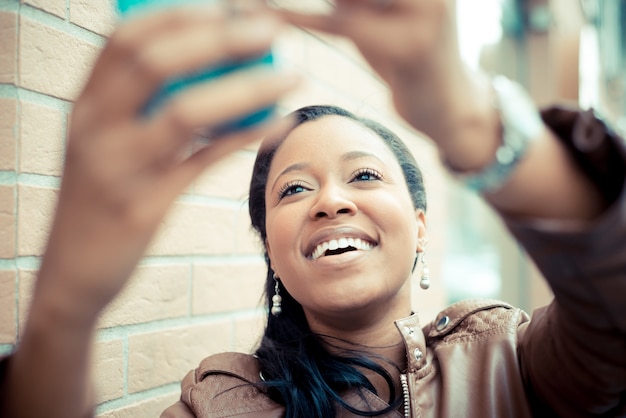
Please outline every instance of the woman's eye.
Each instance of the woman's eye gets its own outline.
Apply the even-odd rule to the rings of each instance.
[[[306,191],[306,190],[302,184],[298,183],[290,184],[288,183],[279,190],[279,196],[281,199],[285,197]]]
[[[382,178],[382,174],[375,170],[371,169],[364,169],[357,171],[353,176],[353,180],[351,181],[368,181],[381,180]]]

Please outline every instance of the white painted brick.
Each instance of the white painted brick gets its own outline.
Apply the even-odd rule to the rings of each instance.
[[[243,201],[247,199],[252,171],[255,155],[249,152],[239,152],[231,155],[208,169],[195,183],[194,191],[196,194],[227,198]]]
[[[190,266],[164,266],[142,266],[138,268],[125,288],[117,298],[108,306],[99,323],[100,327],[111,327],[123,325],[143,323],[163,319],[187,316],[190,300],[189,290],[190,272]]]
[[[54,189],[30,186],[18,186],[18,229],[17,233],[18,239],[18,255],[23,256],[38,255],[42,255],[45,249],[48,234],[50,230],[52,217],[56,206],[58,191]]]
[[[151,417],[158,417],[169,406],[177,402],[180,397],[180,393],[177,392],[172,393],[152,398],[145,399],[120,408],[97,415],[96,418],[128,418]]]
[[[185,203],[178,202],[174,204],[171,212],[165,221],[148,251],[149,255],[156,255],[169,254],[173,255],[182,254],[228,254],[233,252],[235,240],[235,213],[232,209],[199,204]]]
[[[62,172],[66,116],[58,110],[28,102],[21,102],[20,147],[20,171],[45,175],[60,176]]]
[[[237,254],[249,254],[262,255],[264,250],[259,236],[252,227],[250,217],[248,211],[248,207],[244,206],[239,210],[237,214],[236,237],[235,250]]]
[[[35,282],[37,274],[37,271],[31,270],[19,270],[18,273],[18,335],[22,335],[32,299]]]
[[[16,240],[16,232],[15,195],[15,187],[7,185],[0,185],[0,238],[0,258],[12,258],[15,256]]]
[[[71,101],[76,98],[90,71],[99,50],[96,46],[69,34],[46,26],[38,22],[22,17],[20,26],[19,85],[25,88]]]
[[[10,99],[0,99],[0,170],[13,171],[16,169],[16,147],[18,134],[17,101]],[[2,57],[0,54],[0,65],[1,67]],[[0,20],[0,25],[3,23]]]
[[[22,0],[22,3],[35,7],[62,18],[65,18],[66,14],[66,0]]]
[[[202,359],[212,354],[226,351],[230,349],[232,335],[231,324],[226,322],[216,324],[192,326],[184,328],[169,329],[153,333],[136,335],[129,337],[128,384],[128,393],[134,393],[182,380],[188,371],[196,368]]]
[[[0,344],[14,344],[16,341],[17,326],[16,307],[16,272],[12,270],[0,270]]]
[[[266,323],[266,316],[263,314],[259,314],[254,316],[237,320],[234,325],[234,335],[235,343],[234,351],[252,354],[259,345],[264,331]]]
[[[113,341],[99,342],[95,344],[93,373],[95,385],[96,402],[99,403],[119,398],[124,395],[124,361],[123,340],[111,340]]]
[[[195,265],[193,271],[193,315],[221,312],[235,311],[245,309],[254,309],[262,306],[262,298],[266,269],[264,263],[259,263],[239,265],[235,264],[213,265]]]
[[[0,43],[0,83],[16,84],[17,80],[17,56],[18,58],[17,14],[10,12],[0,11],[0,39],[2,40]]]
[[[107,36],[111,34],[117,20],[115,8],[114,6],[116,2],[112,1],[92,0],[69,0],[70,14],[70,21],[75,24],[96,33]]]

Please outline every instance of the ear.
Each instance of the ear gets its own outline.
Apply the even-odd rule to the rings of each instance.
[[[265,244],[265,248],[267,252],[269,260],[270,260],[270,267],[276,274],[278,277],[278,274],[274,268],[272,256],[271,252],[271,248],[269,242],[266,237],[264,244]]]
[[[425,246],[427,241],[426,220],[425,212],[421,209],[416,209],[415,214],[416,214],[417,232],[417,243],[416,252],[422,252],[425,250]]]

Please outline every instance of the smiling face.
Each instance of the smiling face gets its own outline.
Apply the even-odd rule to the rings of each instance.
[[[326,319],[349,318],[362,313],[384,312],[397,318],[410,313],[410,288],[409,279],[417,250],[422,250],[417,239],[425,235],[424,212],[414,207],[402,169],[389,147],[375,132],[346,117],[331,115],[299,125],[289,133],[276,152],[270,168],[265,191],[266,218],[266,245],[272,268],[290,293],[302,306],[312,329],[315,323]]]

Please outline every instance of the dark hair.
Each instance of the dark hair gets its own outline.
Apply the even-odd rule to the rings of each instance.
[[[375,416],[384,414],[398,407],[402,397],[396,397],[394,383],[388,372],[362,351],[342,349],[332,353],[326,347],[338,348],[330,337],[313,333],[309,327],[302,306],[281,286],[283,316],[276,317],[268,312],[266,328],[260,345],[255,354],[261,366],[265,386],[271,399],[286,406],[285,417],[334,417],[336,403],[353,413],[363,416]],[[379,135],[393,152],[401,167],[415,208],[426,210],[426,199],[421,172],[413,156],[401,139],[384,126],[372,120],[359,117],[344,109],[335,106],[319,105],[304,107],[293,112],[295,123],[292,129],[307,122],[333,115],[349,118]],[[266,141],[259,151],[255,163],[250,186],[249,211],[253,228],[257,231],[263,244],[266,239],[266,215],[265,194],[268,175],[274,156],[291,130],[282,137]],[[386,380],[390,390],[389,407],[379,411],[359,411],[347,404],[339,395],[349,389],[377,391],[357,367],[369,369],[379,374]],[[268,267],[265,289],[265,302],[268,307],[272,305],[271,299],[274,293],[274,279],[266,249],[264,255]]]

